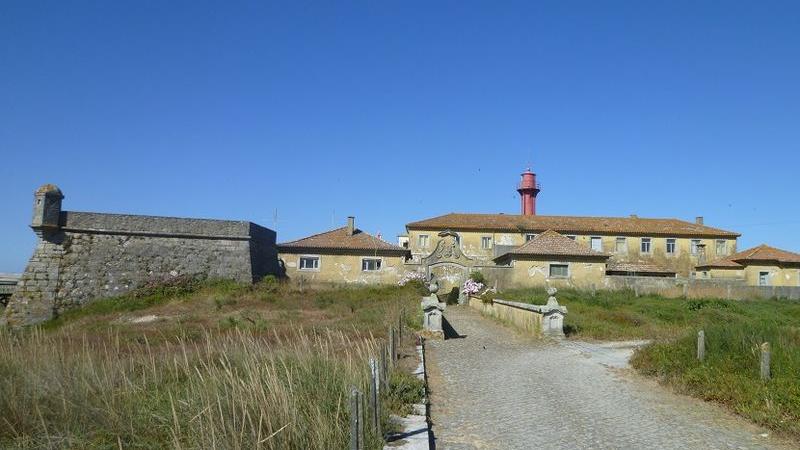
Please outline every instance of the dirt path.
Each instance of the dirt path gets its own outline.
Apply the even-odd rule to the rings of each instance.
[[[465,307],[448,307],[445,316],[461,338],[429,342],[427,347],[434,432],[438,449],[524,448],[559,449],[592,448],[627,449],[647,448],[652,449],[739,449],[792,448],[769,433],[713,405],[675,394],[626,370],[615,369],[604,353],[595,358],[591,348],[575,343],[562,344],[527,338]]]

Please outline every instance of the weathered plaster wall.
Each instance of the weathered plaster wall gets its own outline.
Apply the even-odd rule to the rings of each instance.
[[[593,285],[597,287],[602,286],[605,273],[605,263],[601,261],[596,261],[554,260],[516,260],[512,262],[512,269],[504,281],[509,287],[535,287],[544,286],[580,288],[589,288]],[[550,277],[550,264],[568,264],[569,277]]]
[[[711,268],[706,270],[697,272],[697,278],[706,279],[715,279],[738,280],[744,280],[744,273],[742,269],[732,268]]]
[[[576,241],[590,248],[590,237],[601,237],[603,251],[612,255],[611,261],[630,262],[653,262],[687,277],[700,260],[700,254],[691,254],[691,241],[697,238],[676,237],[676,251],[672,254],[666,254],[666,242],[668,237],[601,235],[600,235],[577,234]],[[480,261],[489,262],[496,256],[494,245],[505,245],[518,246],[524,244],[527,232],[512,233],[504,232],[492,232],[458,231],[461,248],[465,255]],[[438,231],[422,230],[409,230],[409,243],[412,256],[420,258],[430,253],[440,239]],[[705,245],[705,261],[709,262],[736,252],[736,239],[719,239],[725,241],[725,250],[717,254],[716,238],[700,238],[700,243]],[[651,239],[651,253],[641,253],[641,241],[642,237]],[[620,253],[616,251],[616,237],[624,237],[626,241],[626,249]],[[428,246],[424,248],[419,247],[419,238],[421,234],[428,236]],[[482,236],[491,238],[491,248],[483,249],[481,243]]]
[[[277,274],[277,253],[275,249],[275,232],[248,222],[69,212],[61,212],[58,228],[36,229],[40,239],[5,312],[5,320],[12,325],[22,325],[40,322],[64,311],[98,298],[120,295],[151,281],[158,281],[177,276],[194,276],[230,279],[250,283],[269,273]]]
[[[800,286],[800,277],[798,273],[800,269],[793,267],[783,267],[771,265],[747,265],[743,271],[746,284],[753,286],[758,286],[759,282],[760,272],[768,272],[767,283],[768,286]]]
[[[767,286],[780,286],[793,287],[800,286],[800,268],[796,267],[783,267],[775,265],[750,265],[743,268],[711,268],[708,270],[698,272],[697,276],[702,279],[717,280],[739,280],[750,286],[758,286],[760,281],[760,272],[768,272]]]
[[[390,284],[397,283],[406,271],[403,256],[391,255],[376,256],[370,255],[342,254],[322,254],[313,252],[300,254],[294,253],[280,253],[279,258],[283,261],[286,275],[291,280],[302,280],[306,282],[380,284]],[[319,256],[319,268],[314,270],[304,269],[299,269],[299,260],[301,256]],[[362,271],[362,258],[380,258],[382,262],[380,271]]]

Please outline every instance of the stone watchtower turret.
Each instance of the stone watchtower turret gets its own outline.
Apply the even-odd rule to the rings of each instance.
[[[57,305],[57,294],[61,269],[61,262],[64,252],[62,244],[63,235],[60,222],[63,194],[59,188],[52,184],[44,184],[34,192],[34,201],[33,214],[30,226],[39,238],[34,252],[25,271],[19,281],[4,313],[4,317],[0,320],[11,326],[17,326],[40,322],[52,318]]]
[[[60,217],[62,202],[64,195],[58,187],[52,184],[45,184],[38,188],[34,194],[35,198],[31,226],[37,234],[41,236],[43,232],[53,231],[59,228]]]

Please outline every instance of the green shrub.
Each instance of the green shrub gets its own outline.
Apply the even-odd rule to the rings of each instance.
[[[470,279],[476,282],[481,283],[485,285],[486,283],[486,279],[482,272],[478,271],[474,271],[470,273],[469,278]]]
[[[411,374],[400,370],[393,370],[390,374],[388,387],[385,400],[390,411],[395,414],[400,415],[409,415],[412,411],[412,405],[421,402],[425,394],[423,381]]]
[[[447,295],[446,300],[446,304],[450,305],[459,303],[458,302],[459,296],[459,288],[457,287],[453,287]]]

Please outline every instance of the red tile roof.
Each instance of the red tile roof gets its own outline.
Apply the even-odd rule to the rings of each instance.
[[[632,217],[598,217],[521,215],[449,213],[445,215],[406,224],[408,229],[459,230],[487,230],[521,232],[541,232],[547,230],[553,230],[563,234],[610,234],[660,236],[721,237],[736,238],[741,234],[676,219],[656,219]]]
[[[724,259],[719,259],[708,263],[696,266],[696,269],[711,268],[723,268],[742,269],[743,267],[742,265],[736,262],[730,260],[726,258],[722,258]]]
[[[376,251],[402,254],[409,253],[408,249],[390,244],[356,228],[352,235],[348,234],[348,227],[344,227],[321,233],[297,240],[278,244],[278,248],[279,252],[291,253],[307,250],[323,250],[356,251],[360,254],[365,254]]]
[[[525,256],[529,255],[544,256],[568,256],[591,257],[607,259],[610,255],[595,251],[581,244],[552,230],[547,230],[529,241],[523,245],[495,258],[494,260],[510,258],[514,256]]]
[[[740,268],[749,263],[757,263],[759,262],[785,264],[800,264],[800,254],[779,249],[763,244],[762,245],[745,250],[732,255],[697,267],[726,268],[724,267],[736,268]]]

